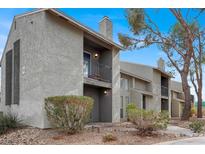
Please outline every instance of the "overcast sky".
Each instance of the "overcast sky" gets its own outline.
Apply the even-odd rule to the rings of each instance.
[[[83,24],[95,30],[95,31],[99,31],[99,25],[98,27],[99,22],[104,16],[108,16],[112,20],[113,24],[113,38],[115,42],[119,43],[118,38],[118,33],[130,34],[129,27],[125,17],[125,9],[59,9],[61,11],[77,20]],[[121,51],[120,55],[120,59],[124,61],[128,61],[138,63],[154,66],[156,66],[157,60],[161,57],[167,61],[166,55],[155,46],[153,46],[148,48],[139,50],[129,51]],[[0,9],[0,55],[2,54],[7,38],[12,21],[14,16],[33,9],[27,9]],[[151,17],[158,25],[160,30],[166,33],[169,30],[170,26],[174,24],[176,20],[175,20],[174,16],[170,14],[169,10],[165,9],[145,9]],[[205,14],[200,19],[200,25],[205,26],[204,18],[205,20]],[[180,81],[179,75],[177,75],[174,80]],[[205,94],[203,94],[203,98],[205,99]],[[192,92],[194,93],[193,87]],[[205,88],[205,83],[204,86]]]

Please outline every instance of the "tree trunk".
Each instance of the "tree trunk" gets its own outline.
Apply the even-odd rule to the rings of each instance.
[[[197,118],[202,118],[202,92],[201,87],[199,87],[197,97],[198,97],[198,101],[197,114]]]
[[[188,75],[184,73],[181,74],[182,83],[182,87],[184,92],[185,98],[185,102],[183,111],[182,115],[181,120],[189,120],[191,108],[191,102],[190,89],[187,78],[188,78]]]

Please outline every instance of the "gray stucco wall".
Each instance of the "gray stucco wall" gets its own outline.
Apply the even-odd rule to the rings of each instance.
[[[153,71],[152,67],[147,66],[145,65],[137,64],[129,62],[120,62],[120,69],[122,69],[126,71],[141,77],[145,79],[150,80],[152,81],[153,79]]]
[[[83,95],[83,71],[82,67],[83,61],[83,32],[63,22],[63,21],[44,12],[39,13],[18,18],[16,19],[16,30],[12,27],[7,46],[6,47],[6,51],[12,48],[13,42],[21,38],[20,53],[21,53],[20,72],[20,105],[11,105],[11,107],[4,105],[5,99],[5,58],[3,55],[2,64],[2,99],[0,109],[6,112],[11,112],[17,114],[22,117],[25,123],[32,126],[43,128],[49,127],[49,125],[44,108],[44,98],[57,95]]]
[[[170,86],[171,90],[172,90],[183,93],[182,84],[181,82],[175,81],[172,80],[170,84]]]
[[[171,112],[171,116],[174,117],[180,117],[180,102],[176,101],[177,100],[172,100],[171,109],[172,109]]]
[[[153,92],[152,90],[153,94],[153,98],[151,100],[150,98],[149,108],[156,111],[161,111],[161,73],[157,71],[153,70],[153,75],[152,84]]]
[[[44,47],[41,49],[44,50],[43,59],[43,69],[42,78],[41,82],[43,90],[42,98],[45,98],[49,96],[62,95],[83,95],[83,65],[82,67],[83,61],[83,32],[60,19],[47,13],[46,12],[46,17],[45,28],[46,26],[45,34]],[[44,117],[44,127],[48,126],[47,116]],[[44,106],[44,103],[41,104]],[[45,111],[44,114],[45,115]]]
[[[119,50],[115,49],[113,49],[112,54],[112,122],[119,122],[120,120],[120,67],[119,54]]]
[[[35,14],[16,18],[16,30],[12,27],[6,48],[6,52],[13,47],[13,43],[18,39],[21,39],[20,52],[21,56],[20,67],[20,105],[5,106],[5,57],[3,54],[2,63],[2,91],[1,96],[2,100],[0,104],[0,110],[17,114],[22,118],[25,123],[31,126],[42,128],[50,127],[44,108],[44,100],[46,97],[60,95],[83,95],[83,50],[84,32],[61,19],[45,11]],[[112,74],[104,74],[112,79],[112,88],[109,95],[99,95],[99,111],[101,114],[95,119],[100,119],[101,121],[120,122],[120,75],[119,54],[119,50],[113,48],[112,51],[108,51],[101,57],[103,62],[104,62],[112,67]],[[103,94],[104,89],[98,90]]]
[[[10,106],[5,106],[5,54],[3,55],[2,62],[2,70],[1,68],[2,74],[2,96],[1,109],[6,113],[10,112],[17,115],[27,124],[34,126],[43,127],[43,122],[42,109],[41,98],[42,90],[39,73],[42,71],[42,51],[40,48],[42,44],[43,40],[43,35],[44,21],[44,12],[35,15],[31,15],[26,17],[22,17],[15,20],[17,26],[12,25],[10,35],[8,38],[8,42],[5,51],[13,48],[13,43],[19,38],[21,43],[20,46],[20,60],[21,58],[20,65],[20,105],[13,104]]]
[[[120,95],[124,97],[129,96],[132,103],[136,103],[137,107],[142,108],[142,104],[143,98],[142,100],[143,95],[145,95],[146,109],[151,110],[157,111],[161,111],[161,97],[162,99],[161,92],[161,79],[162,73],[158,70],[156,70],[151,67],[139,64],[137,64],[126,62],[121,62],[120,65],[122,70],[127,71],[125,72],[131,73],[135,76],[125,75],[122,72],[121,75],[124,79],[125,78],[129,79],[129,85],[130,87],[134,87],[134,89],[130,88],[130,89],[126,91],[122,89],[121,88],[121,93]],[[169,112],[171,115],[171,97],[170,84],[170,80],[168,76],[169,84],[169,94],[168,98]],[[148,94],[152,93],[152,95],[143,94],[143,91],[150,93]],[[146,79],[150,81],[150,82],[151,83],[140,80],[142,79]],[[141,79],[139,79],[134,76],[140,77]]]

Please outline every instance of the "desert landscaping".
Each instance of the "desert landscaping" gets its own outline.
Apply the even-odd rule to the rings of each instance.
[[[93,125],[87,125],[83,131],[79,133],[71,135],[68,134],[63,131],[58,130],[54,129],[42,129],[27,127],[10,130],[7,133],[0,136],[0,144],[9,145],[35,145],[39,144],[44,145],[48,144],[49,145],[61,145],[66,144],[83,145],[110,144],[116,145],[114,144],[123,145],[127,144],[132,145],[138,145],[147,144],[145,145],[156,144],[162,142],[185,138],[184,136],[178,136],[172,133],[159,132],[155,132],[152,136],[141,136],[137,134],[137,130],[134,128],[132,124],[128,122],[123,123],[113,124],[102,124],[104,123]]]

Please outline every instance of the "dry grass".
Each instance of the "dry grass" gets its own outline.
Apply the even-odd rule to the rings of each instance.
[[[115,135],[108,133],[109,134],[105,134],[103,137],[103,142],[108,142],[117,141],[117,137]]]

